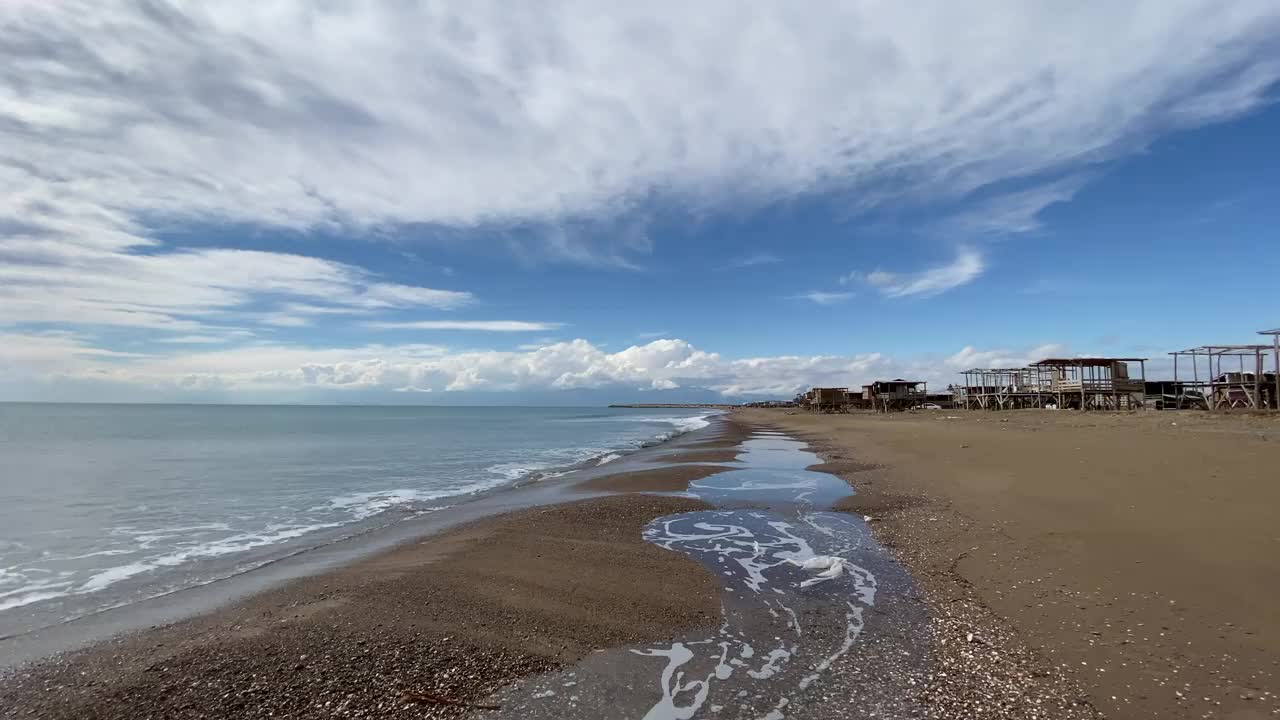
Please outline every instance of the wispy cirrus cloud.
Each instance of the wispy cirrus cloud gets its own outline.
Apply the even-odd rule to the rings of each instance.
[[[842,291],[834,292],[813,290],[792,296],[795,299],[805,300],[820,305],[832,305],[846,302],[854,297],[855,293],[847,291]]]
[[[1050,343],[1020,350],[1002,349],[980,349],[968,345],[943,360],[945,366],[956,371],[960,371],[972,368],[1002,368],[1025,367],[1031,363],[1045,358],[1069,356],[1068,349],[1064,344]]]
[[[427,288],[385,282],[360,267],[297,254],[229,249],[206,249],[150,254],[121,250],[78,248],[61,256],[58,263],[43,262],[38,251],[45,247],[27,237],[9,238],[3,245],[6,262],[0,263],[0,323],[38,323],[72,325],[109,325],[181,331],[196,330],[234,318],[280,326],[307,325],[305,315],[317,313],[353,313],[421,308],[448,310],[467,305],[475,299],[470,292]],[[265,303],[280,306],[265,314],[251,309]]]
[[[975,249],[961,247],[953,261],[946,264],[911,273],[891,272],[879,269],[868,273],[855,271],[839,278],[842,284],[862,282],[874,288],[887,297],[896,298],[913,296],[925,298],[935,296],[969,283],[981,275],[987,266],[982,255]]]
[[[221,344],[229,342],[232,338],[227,335],[182,335],[159,338],[155,341],[164,344],[189,345],[198,345]]]
[[[190,219],[292,228],[343,227],[358,231],[417,222],[449,227],[535,224],[620,215],[653,198],[697,209],[732,203],[755,205],[831,189],[868,202],[889,198],[957,197],[993,182],[1060,173],[1133,151],[1163,133],[1230,117],[1258,106],[1279,76],[1280,8],[1268,0],[1240,0],[1226,8],[1207,0],[1155,0],[1058,8],[1007,0],[975,10],[857,2],[808,7],[777,5],[744,13],[734,2],[614,4],[584,25],[584,3],[566,0],[512,13],[509,3],[319,5],[311,2],[122,4],[70,0],[54,3],[5,3],[0,14],[0,62],[0,227],[26,226],[27,249],[56,255],[78,248],[135,248],[150,238],[139,218]],[[625,254],[647,246],[643,236],[606,248],[552,232],[540,250],[572,261],[630,263]]]
[[[430,320],[428,321],[379,321],[366,323],[367,327],[378,329],[421,330],[448,330],[498,332],[532,332],[554,330],[562,327],[562,323],[501,320]]]
[[[776,255],[766,252],[758,252],[731,259],[719,268],[723,270],[732,269],[737,269],[781,263],[783,259]]]
[[[1088,173],[1079,173],[1068,177],[1040,184],[1021,190],[1000,194],[979,203],[973,208],[944,220],[935,227],[940,232],[953,235],[957,233],[968,237],[987,235],[1008,235],[1026,233],[1037,230],[1042,226],[1041,213],[1053,205],[1071,201],[1090,179]]]

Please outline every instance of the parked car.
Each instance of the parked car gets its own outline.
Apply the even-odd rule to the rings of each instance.
[[[917,406],[917,409],[926,410],[940,410],[943,408],[941,406],[935,403],[925,403]]]

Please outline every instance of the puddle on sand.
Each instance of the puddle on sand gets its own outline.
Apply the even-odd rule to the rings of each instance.
[[[565,671],[526,679],[498,693],[492,700],[502,705],[501,718],[632,718],[648,720],[688,720],[692,718],[746,718],[759,719],[861,717],[873,714],[914,715],[916,690],[929,662],[927,624],[909,578],[875,542],[862,518],[829,510],[833,502],[852,493],[847,484],[831,475],[803,470],[819,460],[800,443],[775,433],[762,433],[744,442],[736,468],[692,483],[688,493],[718,508],[656,518],[644,531],[645,540],[698,561],[722,578],[722,621],[718,629],[679,637],[675,642],[609,650],[593,654]]]

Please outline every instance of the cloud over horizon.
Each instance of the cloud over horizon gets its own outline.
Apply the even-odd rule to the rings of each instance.
[[[554,342],[511,351],[455,350],[443,346],[418,344],[328,348],[297,347],[266,343],[177,354],[130,354],[101,349],[72,334],[0,334],[0,370],[8,380],[29,384],[71,382],[80,387],[146,392],[148,397],[177,401],[199,392],[216,391],[228,400],[261,401],[300,391],[339,391],[355,398],[380,393],[411,390],[432,393],[545,391],[586,389],[658,391],[711,391],[731,400],[751,396],[788,397],[813,385],[852,386],[875,379],[909,376],[947,384],[957,371],[982,362],[1010,362],[1065,351],[1060,345],[1047,345],[1019,354],[1008,350],[980,351],[968,346],[949,358],[891,358],[881,353],[805,356],[786,355],[729,359],[680,339],[659,339],[611,353],[584,339]]]

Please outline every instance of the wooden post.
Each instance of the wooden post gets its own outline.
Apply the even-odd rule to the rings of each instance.
[[[1256,370],[1255,375],[1253,399],[1254,405],[1254,409],[1262,409],[1262,403],[1261,388],[1263,380],[1263,356],[1261,350],[1255,350],[1255,362]]]
[[[1208,347],[1206,352],[1207,366],[1207,376],[1208,392],[1206,396],[1206,407],[1211,411],[1217,411],[1217,406],[1216,395],[1214,385],[1213,360],[1212,347]]]
[[[1276,378],[1276,393],[1273,397],[1273,400],[1276,404],[1276,409],[1280,411],[1280,331],[1273,334],[1274,352],[1274,367]]]

